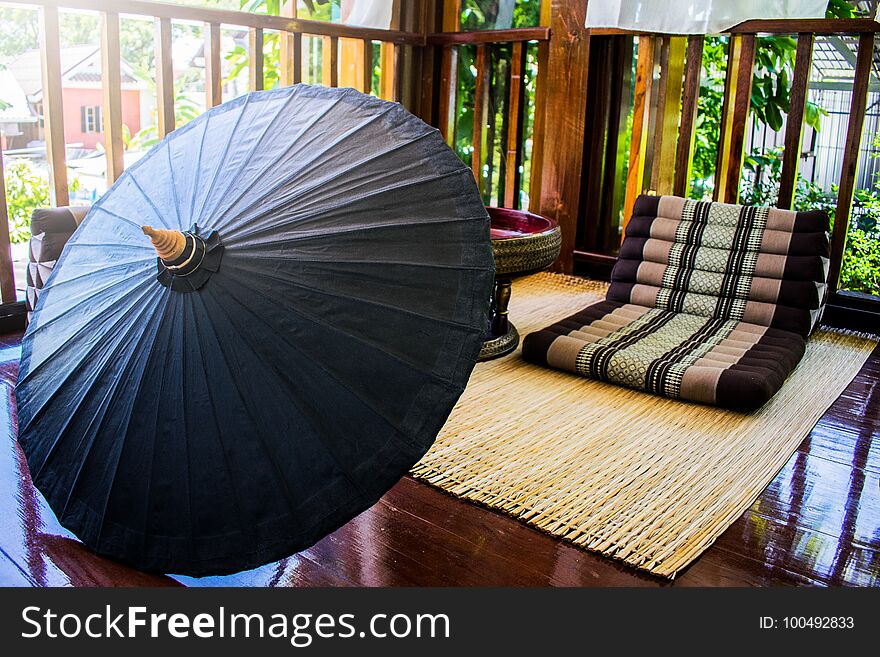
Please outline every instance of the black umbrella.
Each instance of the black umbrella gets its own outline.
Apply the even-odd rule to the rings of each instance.
[[[375,502],[426,452],[464,388],[485,334],[493,271],[488,218],[470,172],[434,130],[396,105],[355,92],[302,85],[246,95],[209,112],[173,133],[128,170],[97,203],[69,242],[42,294],[24,340],[17,394],[21,441],[34,481],[62,522],[95,551],[149,570],[199,575],[227,573],[262,564],[307,547]]]

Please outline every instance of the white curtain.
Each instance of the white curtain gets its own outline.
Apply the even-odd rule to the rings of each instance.
[[[393,0],[350,0],[342,3],[341,19],[344,24],[362,27],[381,29],[388,29],[391,25]]]
[[[588,0],[586,27],[608,27],[651,32],[682,34],[710,34],[722,32],[746,20],[753,19],[798,18],[824,18],[828,0]]]

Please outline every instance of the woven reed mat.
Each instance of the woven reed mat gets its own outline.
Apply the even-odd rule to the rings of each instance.
[[[653,574],[671,578],[708,548],[753,502],[784,465],[813,426],[858,372],[876,343],[864,337],[822,330],[810,339],[805,358],[772,401],[754,415],[742,415],[710,407],[666,399],[526,363],[517,352],[502,359],[478,364],[464,393],[433,447],[413,469],[414,476],[457,496],[500,510],[550,533]],[[606,284],[543,272],[514,282],[510,316],[523,335],[552,323],[604,297]]]

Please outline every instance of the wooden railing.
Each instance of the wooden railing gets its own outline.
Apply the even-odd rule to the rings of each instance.
[[[587,159],[581,188],[568,195],[568,201],[580,209],[577,220],[569,220],[568,232],[575,240],[570,260],[561,266],[569,271],[577,261],[592,265],[610,264],[637,195],[644,193],[688,195],[700,92],[704,38],[604,30],[581,30],[578,51],[587,63],[589,85],[578,98],[568,98],[572,105],[588,108],[588,115],[598,118],[586,130]],[[790,107],[785,121],[784,148],[777,207],[792,209],[796,191],[806,104],[816,35],[852,35],[859,39],[847,131],[840,172],[829,281],[833,290],[837,289],[854,193],[876,33],[880,24],[868,19],[747,21],[730,31],[714,190],[715,201],[738,202],[745,154],[745,133],[748,126],[756,45],[760,34],[796,34],[797,48],[790,90]],[[602,87],[602,79],[617,76],[625,79],[631,62],[633,36],[638,42],[632,110],[632,128],[626,179],[622,189],[606,176],[604,184],[590,178],[619,164],[619,154],[613,146],[621,131],[620,117],[626,117],[628,89]],[[607,199],[615,193],[624,195],[621,227],[612,215],[621,204]],[[625,54],[614,59],[615,51],[623,47]],[[580,12],[571,21],[581,20]]]
[[[555,268],[571,273],[576,264],[610,266],[620,242],[619,214],[627,218],[637,195],[645,192],[687,195],[693,160],[704,38],[585,29],[585,0],[543,0],[538,27],[461,32],[461,0],[397,1],[392,30],[375,30],[297,18],[288,1],[281,17],[136,0],[15,0],[19,4],[35,5],[40,14],[45,131],[53,203],[68,203],[59,54],[59,8],[100,11],[105,136],[108,182],[115,180],[123,170],[119,28],[120,14],[151,17],[154,21],[158,126],[160,138],[175,128],[171,21],[193,21],[204,25],[207,107],[221,103],[221,27],[248,30],[249,80],[253,91],[264,86],[262,48],[268,32],[280,34],[279,85],[301,82],[307,37],[323,42],[321,83],[372,91],[373,43],[379,41],[380,96],[400,103],[439,129],[451,146],[470,141],[470,164],[484,197],[507,207],[519,207],[522,189],[528,187],[529,209],[558,220],[563,230],[562,255]],[[854,34],[860,37],[848,130],[841,171],[830,280],[837,284],[854,187],[875,35],[880,25],[872,20],[748,21],[731,30],[715,190],[716,199],[735,202],[739,191],[757,34],[798,34],[778,206],[792,207],[813,46],[816,34]],[[471,135],[457,134],[458,61],[464,48],[475,54],[474,121]],[[0,230],[0,289],[4,303],[16,299],[6,230]],[[492,79],[503,82],[506,108],[498,124],[486,105]],[[534,76],[535,94],[523,93],[525,66]],[[489,134],[502,135],[502,154],[490,146]],[[523,180],[526,144],[530,144],[530,178]],[[633,37],[638,37],[638,53],[632,81]],[[7,217],[5,199],[0,195],[0,223]],[[631,109],[632,133],[625,129]],[[503,59],[504,69],[490,68]]]

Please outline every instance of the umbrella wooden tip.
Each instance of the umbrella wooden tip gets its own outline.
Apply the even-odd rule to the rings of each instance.
[[[183,254],[186,247],[186,239],[182,232],[174,230],[162,229],[156,229],[145,224],[142,228],[143,233],[150,238],[159,258],[168,261],[174,260],[178,258]]]

